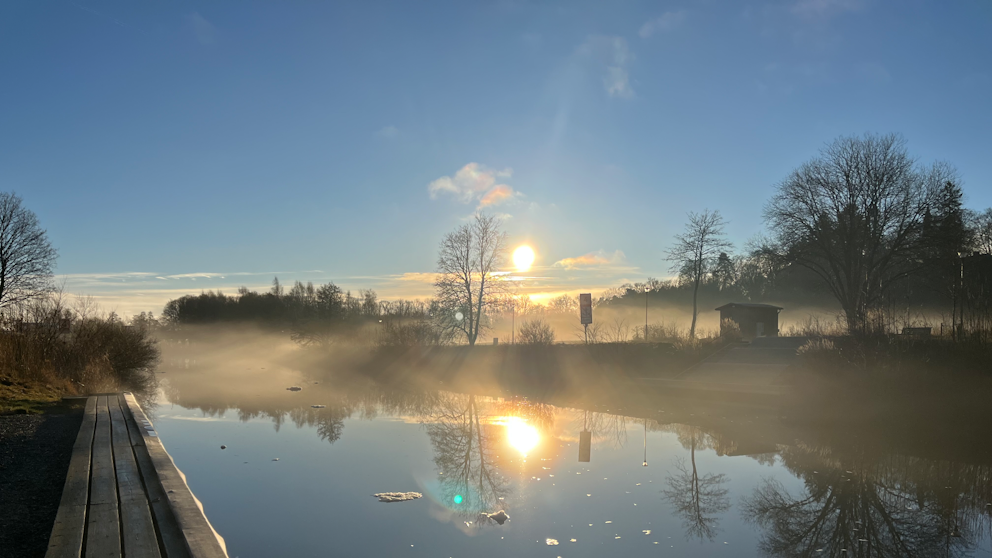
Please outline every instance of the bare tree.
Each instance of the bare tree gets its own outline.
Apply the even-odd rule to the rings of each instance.
[[[51,284],[52,270],[58,253],[47,241],[46,231],[40,228],[36,214],[22,206],[22,199],[15,194],[3,192],[0,196],[0,308],[30,299],[48,291]]]
[[[720,253],[730,249],[732,245],[725,237],[724,229],[725,221],[718,211],[705,210],[701,213],[688,213],[689,220],[683,233],[675,237],[675,242],[667,252],[667,258],[672,264],[672,271],[678,272],[682,282],[693,286],[693,308],[690,337],[695,338],[698,309],[697,297],[700,285],[718,264]]]
[[[860,137],[841,137],[823,149],[820,155],[799,167],[783,181],[765,210],[765,218],[780,246],[780,253],[789,262],[808,268],[822,280],[840,303],[852,332],[865,331],[869,309],[876,307],[889,287],[919,267],[916,251],[924,217],[933,208],[942,187],[949,182],[956,183],[955,172],[948,164],[936,163],[928,167],[919,165],[907,153],[904,140],[896,135],[868,135]]]
[[[723,485],[730,480],[723,474],[700,474],[695,458],[695,449],[706,449],[707,445],[704,433],[696,427],[686,426],[676,430],[680,443],[690,451],[690,466],[686,465],[685,459],[681,457],[676,458],[674,466],[678,473],[674,475],[670,473],[666,478],[667,488],[662,491],[665,499],[674,506],[675,513],[681,517],[687,538],[712,539],[716,535],[720,516],[730,508],[729,491]]]
[[[969,229],[971,229],[973,241],[973,249],[984,254],[992,254],[992,208],[989,208],[980,213],[969,210],[966,215]]]
[[[481,332],[489,327],[488,313],[497,307],[509,286],[500,270],[505,265],[507,236],[501,229],[498,217],[477,214],[473,222],[460,227],[445,236],[440,247],[437,265],[437,278],[435,282],[436,298],[440,305],[440,316],[435,316],[445,329],[451,329],[464,333],[469,344],[474,345]]]

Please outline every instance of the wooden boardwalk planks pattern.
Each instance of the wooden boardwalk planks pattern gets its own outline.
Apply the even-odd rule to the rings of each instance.
[[[131,393],[90,396],[86,402],[83,419],[72,453],[60,505],[50,538],[46,558],[122,557],[128,558],[228,558],[224,544],[202,512],[202,508],[185,483],[185,478],[172,461],[140,406]]]

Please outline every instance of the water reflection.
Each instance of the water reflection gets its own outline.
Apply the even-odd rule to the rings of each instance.
[[[899,456],[879,456],[864,450],[839,453],[827,447],[800,444],[783,449],[780,454],[786,467],[804,482],[803,490],[789,490],[778,479],[766,478],[742,502],[742,513],[765,530],[760,546],[768,556],[960,556],[969,554],[989,524],[990,467],[965,465]]]
[[[508,481],[497,469],[495,447],[499,440],[502,428],[480,416],[479,407],[474,394],[465,398],[452,396],[439,398],[437,406],[428,413],[421,415],[434,451],[434,462],[438,470],[440,501],[449,504],[450,509],[474,518],[483,512],[496,511],[508,492]]]
[[[499,424],[505,427],[507,442],[524,457],[540,442],[540,435],[537,428],[527,423],[525,419],[517,416],[510,416],[497,418],[494,424]]]
[[[341,381],[303,376],[297,371],[273,371],[269,385],[233,386],[190,372],[170,374],[162,387],[162,401],[202,410],[204,416],[221,416],[231,411],[243,422],[268,416],[277,432],[284,424],[313,428],[320,440],[333,444],[348,436],[351,421],[391,417],[420,425],[429,443],[436,477],[424,488],[451,518],[473,530],[497,524],[479,515],[503,509],[516,518],[515,506],[533,507],[522,488],[542,477],[554,483],[552,467],[619,467],[608,459],[627,445],[629,434],[643,439],[643,460],[647,464],[649,435],[653,444],[661,435],[679,443],[681,451],[651,448],[651,468],[641,469],[641,443],[632,448],[635,470],[657,474],[651,492],[684,537],[695,544],[723,544],[716,536],[732,530],[738,516],[755,531],[757,539],[753,549],[738,549],[737,555],[796,556],[959,556],[988,548],[992,521],[992,468],[987,460],[950,453],[936,460],[910,442],[894,451],[869,438],[851,440],[822,429],[795,426],[780,418],[777,410],[732,409],[695,404],[680,412],[676,403],[638,400],[635,394],[599,394],[599,399],[548,393],[517,396],[512,386],[483,395],[416,383],[379,383],[363,378]],[[738,473],[742,459],[764,465],[765,477],[742,485]],[[284,386],[298,381],[306,387],[302,393],[285,392]],[[582,495],[597,491],[580,484]],[[626,404],[622,410],[614,405],[619,398]]]
[[[676,433],[682,446],[689,450],[688,466],[684,457],[675,456],[673,467],[666,479],[667,488],[662,491],[665,498],[672,505],[674,513],[679,514],[687,538],[694,538],[712,540],[718,531],[719,518],[730,508],[729,490],[724,486],[729,480],[726,474],[709,472],[701,474],[696,459],[696,450],[711,449],[710,439],[698,427],[683,425],[672,425],[670,429]]]

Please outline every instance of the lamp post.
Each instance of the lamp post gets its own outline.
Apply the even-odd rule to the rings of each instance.
[[[649,292],[647,287],[645,287],[645,315],[644,336],[644,340],[646,344],[648,341],[648,292]]]
[[[645,416],[644,421],[644,437],[643,441],[644,445],[643,468],[648,466],[648,464],[646,456],[646,433],[647,419]]]
[[[515,315],[516,295],[511,296],[511,345],[515,345]]]

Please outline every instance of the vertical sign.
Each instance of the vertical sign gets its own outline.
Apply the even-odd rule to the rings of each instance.
[[[580,294],[580,310],[581,324],[587,325],[592,323],[592,306],[591,293]]]
[[[591,452],[591,432],[585,431],[580,432],[579,455],[578,462],[590,462]]]

